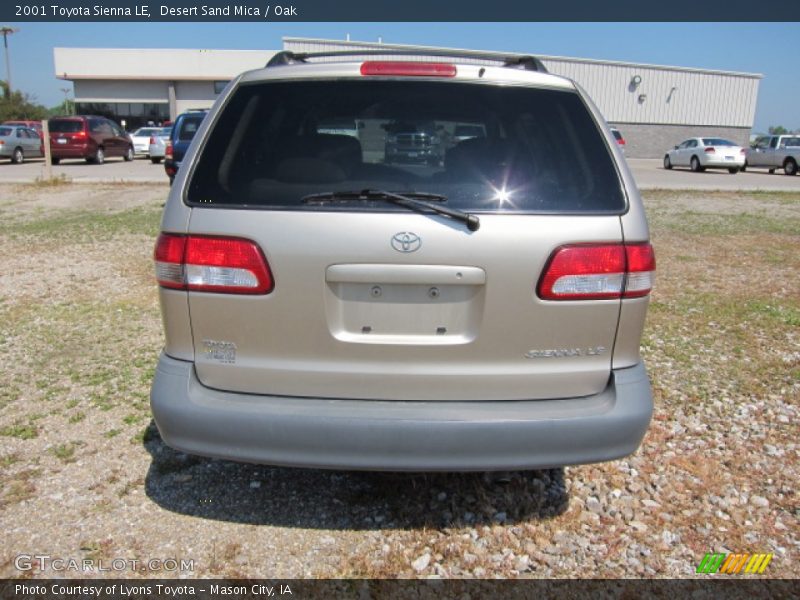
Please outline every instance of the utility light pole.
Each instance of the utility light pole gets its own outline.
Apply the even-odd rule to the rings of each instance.
[[[6,78],[9,98],[10,98],[12,89],[11,84],[11,76],[8,43],[7,39],[9,34],[13,34],[19,31],[19,29],[7,26],[0,27],[0,33],[2,33],[4,40],[6,71]]]
[[[60,88],[60,89],[64,94],[65,98],[64,103],[64,110],[67,115],[71,115],[72,113],[71,109],[70,108],[68,96],[69,92],[71,91],[70,88]]]

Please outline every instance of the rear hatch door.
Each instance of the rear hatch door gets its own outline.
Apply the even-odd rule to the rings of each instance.
[[[536,286],[554,250],[564,244],[622,243],[620,217],[627,203],[611,155],[597,123],[574,90],[413,81],[357,81],[273,82],[239,89],[214,124],[188,179],[185,199],[193,208],[189,227],[191,235],[247,238],[261,246],[274,279],[274,289],[266,296],[189,292],[189,300],[197,376],[208,387],[258,394],[310,397],[403,400],[509,400],[582,396],[599,392],[607,385],[621,300],[555,301],[540,299]],[[420,124],[433,122],[446,154],[441,165],[385,164],[385,124],[413,118],[418,113]],[[451,218],[382,201],[302,202],[309,194],[366,188],[442,194],[446,206],[478,214],[481,224],[474,233]],[[358,137],[316,131],[314,123],[345,116],[359,123]],[[459,125],[479,126],[487,136],[460,141],[447,140]]]

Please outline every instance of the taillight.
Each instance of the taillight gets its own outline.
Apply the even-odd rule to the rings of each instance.
[[[173,159],[173,146],[171,141],[168,141],[166,145],[165,152],[165,158],[170,160]]]
[[[236,294],[268,294],[274,289],[274,282],[267,262],[259,246],[254,241],[238,238],[195,236],[186,236],[162,233],[157,240],[154,256],[157,282],[163,287],[182,290]]]
[[[744,148],[741,148],[739,153],[743,155],[747,153],[746,152]]]
[[[360,74],[367,76],[412,76],[435,77],[455,77],[457,71],[455,65],[443,63],[423,62],[383,61],[368,61],[361,64]]]
[[[619,138],[617,139],[618,145],[626,145],[626,142],[624,138]]]
[[[706,147],[705,150],[705,152],[711,154],[715,153],[715,148],[713,147]]]
[[[154,136],[150,136],[149,140],[149,144],[151,144],[151,145],[156,143],[156,137]]]
[[[588,300],[630,298],[646,296],[651,292],[655,270],[655,258],[652,246],[648,243],[628,244],[576,245],[563,246],[555,250],[550,258],[537,287],[538,296],[545,300]]]
[[[87,135],[86,131],[79,131],[75,133],[72,136],[73,139],[84,139],[88,136]]]

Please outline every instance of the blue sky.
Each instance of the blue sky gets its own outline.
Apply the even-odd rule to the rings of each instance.
[[[54,77],[53,47],[124,47],[238,49],[280,49],[282,36],[344,39],[349,33],[352,40],[374,41],[381,37],[387,43],[419,44],[557,55],[760,73],[765,76],[760,85],[754,129],[764,131],[771,125],[782,125],[790,129],[800,128],[800,76],[795,64],[781,59],[781,54],[796,47],[797,23],[292,23],[18,23],[19,32],[9,38],[13,86],[35,96],[40,103],[50,106],[63,102],[64,95],[59,89],[71,85]]]

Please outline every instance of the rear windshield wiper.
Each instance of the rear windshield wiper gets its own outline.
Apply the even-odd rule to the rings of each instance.
[[[478,217],[463,211],[434,204],[431,202],[446,202],[447,198],[443,195],[412,191],[401,194],[383,190],[366,189],[359,191],[336,191],[311,194],[300,199],[303,204],[310,204],[337,201],[360,201],[383,200],[414,210],[430,211],[447,216],[457,221],[464,223],[470,231],[477,231],[481,225]]]

